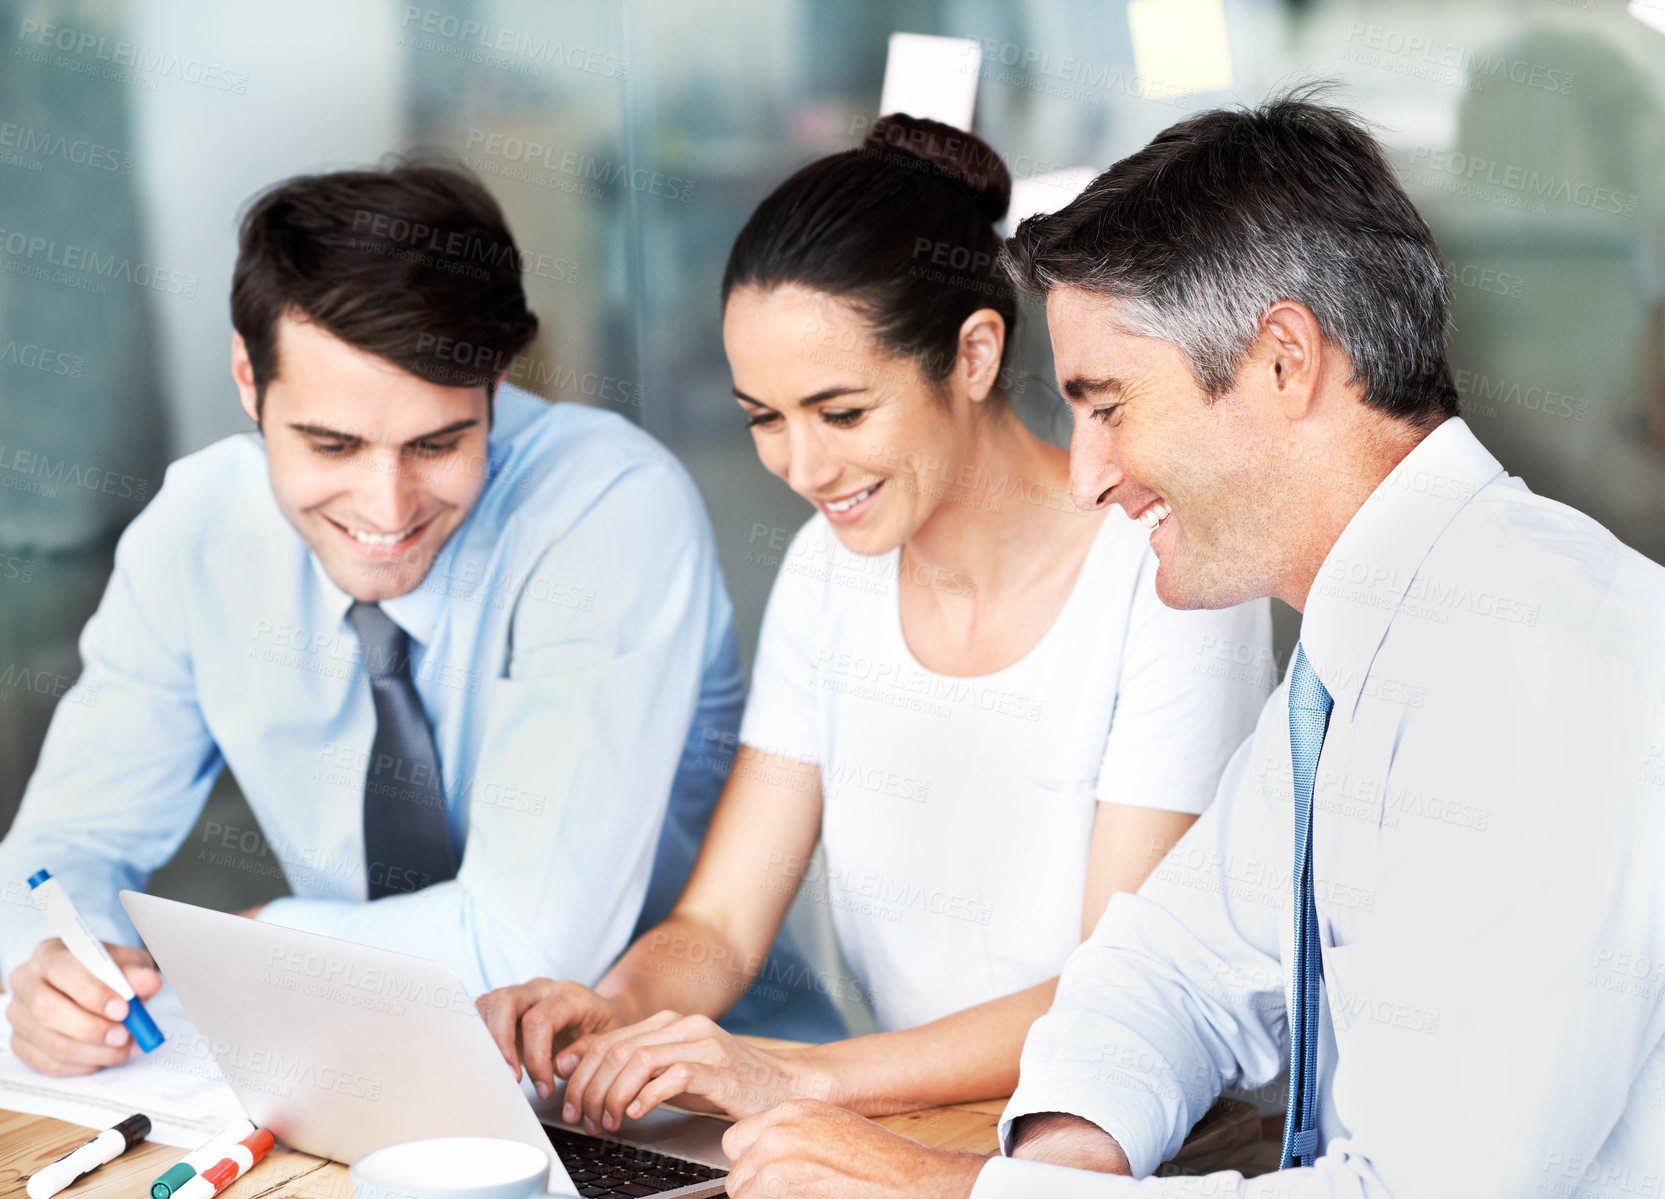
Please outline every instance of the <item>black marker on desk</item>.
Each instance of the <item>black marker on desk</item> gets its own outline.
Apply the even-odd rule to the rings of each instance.
[[[145,1114],[135,1114],[106,1130],[70,1153],[38,1171],[29,1178],[26,1188],[29,1199],[49,1199],[84,1175],[113,1160],[147,1137],[151,1129],[151,1120]]]

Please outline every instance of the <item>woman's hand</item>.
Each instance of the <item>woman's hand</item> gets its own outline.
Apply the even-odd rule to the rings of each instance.
[[[730,1035],[706,1016],[682,1016],[668,1010],[629,1027],[588,1035],[574,1042],[556,1058],[556,1071],[568,1080],[562,1118],[569,1124],[581,1123],[593,1135],[618,1130],[624,1118],[640,1118],[661,1103],[674,1099],[681,1106],[743,1118],[792,1098],[828,1092],[830,1081],[786,1054],[757,1048]]]
[[[494,990],[476,1000],[476,1006],[505,1059],[519,1080],[523,1063],[540,1096],[547,1099],[554,1089],[554,1060],[556,1052],[578,1039],[622,1027],[628,1022],[623,1012],[609,1000],[577,982],[535,979],[527,983]]]

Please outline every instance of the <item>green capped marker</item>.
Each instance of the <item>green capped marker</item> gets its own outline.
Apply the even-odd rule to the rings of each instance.
[[[225,1156],[226,1149],[255,1131],[255,1124],[244,1118],[228,1126],[203,1145],[185,1156],[153,1181],[150,1187],[151,1199],[170,1199],[174,1192],[204,1169],[213,1165]]]

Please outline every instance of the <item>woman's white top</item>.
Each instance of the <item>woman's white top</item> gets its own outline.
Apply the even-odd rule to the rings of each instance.
[[[898,586],[900,550],[868,558],[845,549],[819,513],[800,530],[783,558],[766,611],[740,739],[748,746],[820,767],[825,874],[805,862],[775,861],[761,886],[783,891],[801,885],[811,899],[828,904],[844,958],[883,1031],[914,1026],[1049,979],[1079,942],[1090,841],[1099,801],[1200,814],[1212,800],[1226,761],[1250,732],[1276,677],[1267,600],[1218,611],[1175,611],[1161,604],[1153,585],[1157,565],[1145,528],[1115,511],[1106,514],[1065,607],[1041,641],[1017,663],[988,675],[955,678],[926,669],[912,655],[901,628]],[[971,587],[971,580],[944,574],[928,581],[949,589]],[[803,791],[811,789],[815,773],[805,767]]]

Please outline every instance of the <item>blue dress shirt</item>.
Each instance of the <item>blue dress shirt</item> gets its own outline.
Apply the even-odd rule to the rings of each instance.
[[[259,435],[234,436],[173,464],[159,493],[122,536],[108,590],[80,640],[84,675],[59,706],[15,824],[0,847],[0,882],[9,898],[35,869],[52,869],[102,938],[138,943],[116,899],[180,851],[220,770],[229,765],[260,824],[260,838],[215,836],[184,851],[247,870],[280,867],[294,894],[267,904],[259,919],[443,961],[473,993],[543,975],[594,984],[643,924],[663,918],[681,888],[726,775],[742,700],[742,676],[712,531],[696,488],[669,451],[619,416],[569,403],[551,405],[507,385],[497,392],[482,495],[416,590],[380,605],[412,638],[412,673],[438,744],[450,830],[461,863],[455,880],[367,903],[361,798],[376,721],[356,635],[344,617],[352,598],[335,586],[274,503]],[[50,930],[26,902],[0,904],[0,965],[8,975]],[[830,1002],[812,994],[809,1022],[774,1026],[799,1035],[836,1034]],[[783,1014],[779,986],[752,1004],[758,1017]],[[770,977],[809,973],[788,965]]]

